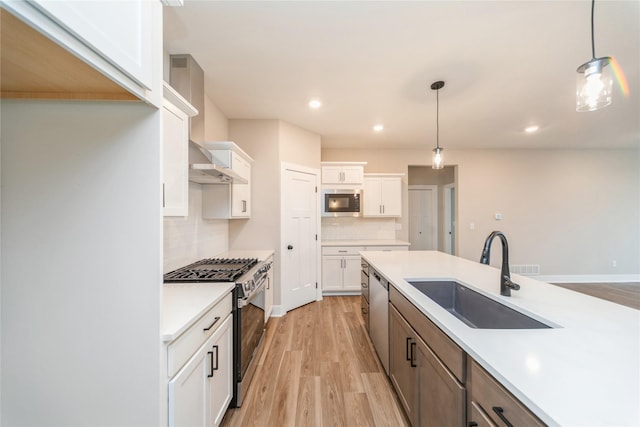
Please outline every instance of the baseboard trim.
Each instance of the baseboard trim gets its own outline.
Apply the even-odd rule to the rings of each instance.
[[[283,317],[287,312],[282,305],[273,305],[272,310],[270,317]]]
[[[606,274],[602,275],[550,275],[530,276],[531,278],[550,283],[613,283],[636,282],[640,282],[640,274],[622,274],[618,275],[614,274]]]
[[[357,296],[361,295],[361,291],[357,290],[359,291],[327,291],[323,292],[323,296]]]

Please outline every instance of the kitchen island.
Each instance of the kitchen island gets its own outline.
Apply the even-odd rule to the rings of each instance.
[[[512,275],[512,279],[521,286],[520,290],[511,292],[511,298],[499,294],[499,269],[435,251],[384,252],[380,251],[364,251],[361,256],[402,295],[542,421],[549,425],[574,426],[640,426],[640,311],[564,289],[523,276]],[[454,280],[490,298],[551,326],[547,329],[475,329],[466,325],[407,282],[414,279],[429,280]]]

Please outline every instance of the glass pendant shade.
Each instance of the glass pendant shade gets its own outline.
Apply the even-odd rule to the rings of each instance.
[[[434,149],[433,148],[432,163],[432,169],[442,169],[444,166],[444,160],[443,149],[439,147],[438,147]]]
[[[610,105],[612,101],[612,89],[613,83],[610,64],[610,57],[604,57],[600,58],[595,58],[577,68],[576,111],[580,112],[593,111]]]

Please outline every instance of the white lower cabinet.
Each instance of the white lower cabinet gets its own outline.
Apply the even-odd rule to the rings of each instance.
[[[359,252],[365,249],[362,247],[327,247],[322,249],[322,286],[323,292],[333,292],[337,291],[360,292],[360,280],[361,260]]]
[[[323,293],[336,294],[338,293],[351,294],[355,293],[360,294],[361,290],[361,261],[360,252],[369,250],[374,251],[385,251],[408,250],[407,246],[328,246],[322,248],[322,287]]]
[[[273,309],[274,291],[273,287],[274,285],[274,272],[272,267],[268,273],[267,281],[265,285],[265,325],[267,324],[271,315]],[[270,257],[266,262],[273,262],[273,257]]]
[[[232,397],[232,377],[233,373],[232,358],[232,317],[230,313],[216,330],[169,382],[168,388],[169,414],[169,427],[194,426],[202,427],[219,426]]]

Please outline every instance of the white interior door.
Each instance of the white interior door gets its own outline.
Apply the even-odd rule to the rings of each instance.
[[[438,222],[437,217],[437,186],[419,185],[421,186],[409,186],[409,239],[411,244],[410,250],[437,250],[437,226]]]
[[[287,311],[316,300],[317,294],[318,270],[317,272],[318,253],[317,249],[318,217],[319,208],[317,188],[317,173],[311,173],[285,168],[283,172],[282,198],[283,214],[282,242],[284,246],[282,250],[282,304]]]

